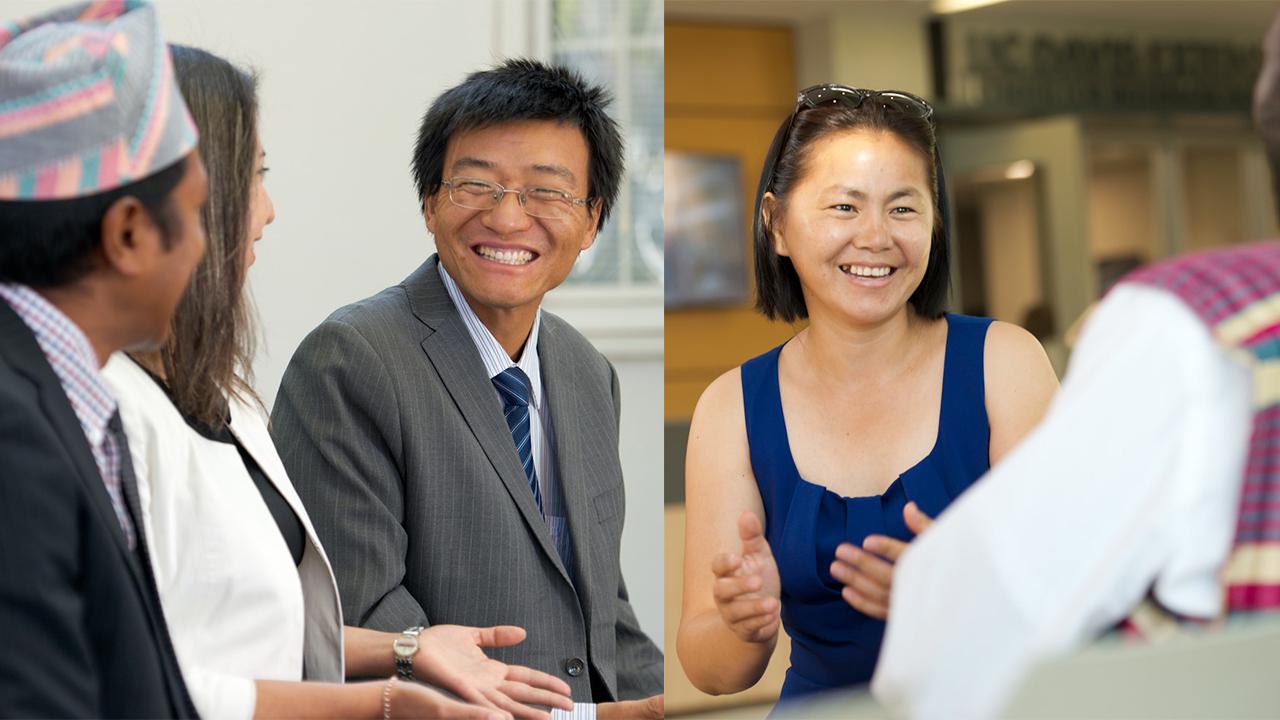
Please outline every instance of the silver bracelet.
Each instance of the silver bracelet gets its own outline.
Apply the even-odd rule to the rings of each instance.
[[[397,681],[397,677],[392,674],[385,683],[382,695],[383,701],[383,720],[391,720],[391,691]]]

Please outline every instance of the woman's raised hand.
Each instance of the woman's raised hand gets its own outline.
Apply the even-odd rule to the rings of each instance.
[[[780,581],[776,562],[763,532],[761,521],[755,513],[745,510],[738,518],[738,529],[742,544],[742,553],[720,553],[713,558],[712,569],[715,579],[713,593],[717,607],[723,620],[742,641],[754,643],[769,643],[777,637],[780,621]]]
[[[838,545],[835,558],[830,569],[832,577],[843,584],[842,597],[850,606],[871,617],[883,620],[887,619],[889,609],[894,565],[910,544],[884,535],[868,535],[861,549],[849,543]],[[923,513],[913,501],[904,506],[903,516],[906,524],[913,534],[919,537],[934,521]]]

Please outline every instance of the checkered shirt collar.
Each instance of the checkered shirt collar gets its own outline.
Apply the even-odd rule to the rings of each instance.
[[[87,438],[92,446],[98,446],[104,439],[109,421],[117,408],[117,403],[101,373],[94,350],[86,335],[71,319],[33,289],[24,285],[0,283],[0,295],[31,330],[37,342],[60,381]]]

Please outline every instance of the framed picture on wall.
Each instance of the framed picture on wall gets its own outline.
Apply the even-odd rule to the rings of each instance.
[[[748,298],[746,255],[747,239],[743,223],[744,212],[739,161],[736,157],[667,151],[664,155],[664,303],[667,309],[698,306],[739,304]]]

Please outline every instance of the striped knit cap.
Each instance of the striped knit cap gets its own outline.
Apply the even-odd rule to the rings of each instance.
[[[100,193],[145,178],[183,158],[197,145],[196,130],[174,80],[168,47],[160,35],[153,6],[138,0],[106,0],[72,6],[20,22],[0,22],[0,200],[59,200]]]

